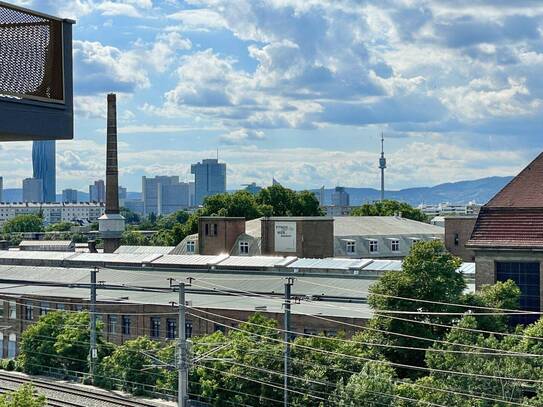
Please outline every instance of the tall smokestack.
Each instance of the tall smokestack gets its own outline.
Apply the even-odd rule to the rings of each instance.
[[[107,94],[107,140],[106,163],[106,214],[119,214],[119,200],[118,169],[117,133],[116,94]]]
[[[124,216],[120,215],[119,204],[118,162],[117,139],[117,129],[116,94],[107,94],[107,128],[106,163],[106,203],[105,214],[99,218],[99,228],[104,244],[104,253],[112,253],[118,249],[125,226]]]

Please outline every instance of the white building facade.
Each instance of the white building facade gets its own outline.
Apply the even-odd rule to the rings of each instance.
[[[8,203],[0,204],[0,224],[12,219],[19,215],[30,214],[42,214],[45,224],[52,224],[64,221],[68,221],[82,223],[91,223],[97,221],[99,217],[105,213],[105,204],[101,203],[93,203],[84,202],[80,203]]]

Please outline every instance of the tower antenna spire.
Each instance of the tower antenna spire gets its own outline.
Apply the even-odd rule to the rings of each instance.
[[[384,135],[382,131],[381,134],[381,155],[379,161],[379,166],[381,173],[381,183],[380,200],[382,201],[384,200],[385,188],[385,179],[386,159],[384,153]]]

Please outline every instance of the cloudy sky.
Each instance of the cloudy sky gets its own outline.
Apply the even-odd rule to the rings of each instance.
[[[234,189],[245,183],[270,184],[273,177],[292,188],[311,188],[323,185],[378,186],[379,133],[384,131],[389,164],[387,188],[395,189],[495,175],[512,175],[539,153],[543,144],[543,1],[537,0],[131,0],[11,0],[17,4],[76,20],[74,45],[76,106],[77,110],[75,141],[58,142],[58,186],[85,189],[91,180],[104,177],[105,93],[118,92],[121,182],[131,190],[141,190],[141,175],[175,175],[191,180],[190,163],[219,154],[228,166],[228,189]],[[30,143],[4,143],[0,148],[0,172],[7,187],[19,187],[22,178],[31,175]]]

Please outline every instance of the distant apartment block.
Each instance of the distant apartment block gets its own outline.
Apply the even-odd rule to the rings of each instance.
[[[219,163],[217,159],[204,159],[202,162],[191,165],[191,172],[195,177],[195,205],[202,205],[205,198],[208,196],[226,192],[226,164],[222,163]]]
[[[125,208],[137,214],[142,215],[144,212],[144,205],[143,200],[139,199],[126,199],[122,205]]]
[[[77,203],[78,201],[78,191],[74,189],[64,189],[62,192],[62,202]]]
[[[103,180],[99,180],[94,182],[94,184],[89,186],[89,201],[92,202],[96,202],[101,203],[105,202],[105,184]]]
[[[350,197],[349,195],[346,191],[344,187],[337,186],[332,194],[332,205],[337,206],[349,206],[350,204]]]
[[[254,195],[258,194],[262,189],[262,187],[257,185],[255,182],[250,183],[252,184],[246,184],[244,190]]]
[[[188,208],[191,204],[190,193],[191,188],[190,183],[180,182],[178,176],[157,176],[153,178],[148,178],[144,176],[142,180],[143,210],[143,215],[148,215],[152,213],[156,215],[166,215],[182,209]]]
[[[431,218],[437,216],[472,215],[478,214],[480,209],[482,205],[472,202],[465,204],[460,204],[442,203],[435,205],[420,204],[418,207],[422,212]]]
[[[0,204],[0,224],[14,218],[19,215],[30,214],[36,214],[41,213],[45,224],[53,224],[62,221],[71,221],[79,223],[91,223],[96,221],[105,211],[105,206],[101,203],[85,203],[8,203]]]
[[[31,202],[40,203],[44,201],[43,192],[43,182],[41,179],[33,178],[27,178],[23,180],[23,202]]]
[[[324,210],[326,216],[334,217],[345,216],[350,216],[352,211],[356,208],[358,207],[356,206],[348,206],[338,205],[340,206],[332,205],[325,205],[320,207],[322,208],[320,209]]]

